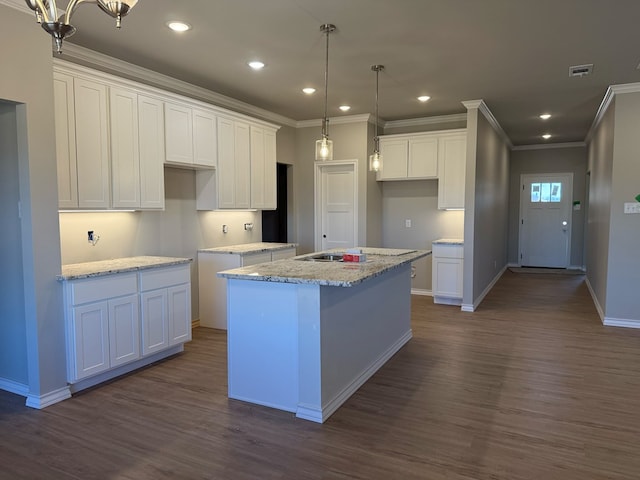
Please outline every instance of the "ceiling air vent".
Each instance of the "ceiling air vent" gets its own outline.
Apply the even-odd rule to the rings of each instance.
[[[591,74],[593,70],[593,64],[587,64],[574,66],[569,67],[569,77],[581,77],[586,76]]]

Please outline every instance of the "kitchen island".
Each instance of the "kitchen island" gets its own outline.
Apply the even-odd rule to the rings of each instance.
[[[227,279],[228,351],[228,397],[293,412],[300,418],[322,423],[339,407],[411,338],[411,262],[428,255],[431,251],[362,248],[368,259],[361,263],[318,261],[319,253],[220,272],[219,276]]]

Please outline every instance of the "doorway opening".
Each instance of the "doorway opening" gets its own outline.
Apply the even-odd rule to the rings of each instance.
[[[262,241],[269,242],[288,243],[288,230],[287,226],[288,220],[288,203],[287,178],[289,166],[278,162],[276,171],[277,181],[277,208],[274,210],[262,210]]]

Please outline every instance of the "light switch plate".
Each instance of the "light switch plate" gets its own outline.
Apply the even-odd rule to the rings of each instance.
[[[640,214],[640,203],[636,202],[626,202],[624,205],[624,213],[627,214]]]

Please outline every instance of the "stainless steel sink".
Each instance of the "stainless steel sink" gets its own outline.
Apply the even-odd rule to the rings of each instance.
[[[318,262],[343,262],[343,254],[332,254],[324,253],[322,254],[308,256],[303,258],[299,258],[298,260]]]

